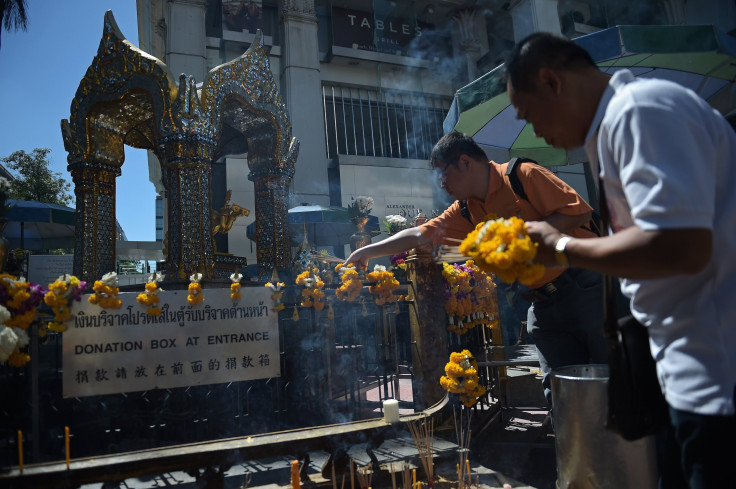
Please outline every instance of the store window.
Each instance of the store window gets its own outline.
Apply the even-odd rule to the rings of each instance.
[[[335,84],[323,84],[322,93],[328,158],[334,158],[339,154],[410,159],[428,159],[433,146],[443,134],[442,123],[450,107],[452,98],[408,91],[381,90]]]

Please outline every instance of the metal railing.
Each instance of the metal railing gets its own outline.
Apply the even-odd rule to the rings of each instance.
[[[80,457],[156,448],[180,444],[362,420],[380,416],[381,401],[387,397],[399,398],[399,384],[405,385],[404,392],[413,392],[412,341],[409,324],[408,303],[399,303],[398,308],[375,307],[369,293],[357,303],[334,301],[333,290],[325,290],[333,304],[335,319],[329,319],[326,312],[302,307],[292,301],[279,315],[281,376],[266,379],[64,399],[62,392],[62,335],[52,334],[40,345],[37,337],[31,337],[37,346],[30,364],[20,370],[3,364],[0,368],[0,387],[4,393],[0,400],[0,467],[17,463],[16,432],[21,429],[25,439],[26,464],[60,459],[64,453],[64,427],[69,426],[74,437],[74,457]],[[410,395],[400,399],[402,408],[413,408],[416,400]]]

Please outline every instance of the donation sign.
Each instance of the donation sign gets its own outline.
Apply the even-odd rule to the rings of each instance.
[[[238,302],[231,301],[229,288],[202,290],[206,301],[194,306],[187,304],[187,290],[159,292],[162,315],[156,316],[147,315],[146,307],[136,301],[137,293],[120,293],[121,309],[103,309],[88,302],[89,295],[82,296],[82,302],[72,302],[72,319],[66,322],[67,331],[63,333],[63,397],[77,397],[260,379],[280,376],[278,315],[271,310],[271,291],[263,286],[242,289],[243,296]]]

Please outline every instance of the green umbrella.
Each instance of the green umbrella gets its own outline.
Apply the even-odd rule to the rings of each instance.
[[[711,26],[617,26],[574,39],[574,41],[586,49],[604,73],[612,73],[623,68],[630,69],[635,76],[670,79],[692,89],[726,116],[736,108],[736,39]],[[535,136],[532,125],[517,119],[506,92],[502,65],[457,91],[444,125],[445,132],[456,131],[471,135],[488,153],[491,158],[501,162],[517,156],[531,157],[546,166],[561,165],[585,161],[581,152],[579,161],[575,155],[549,146],[543,139]]]

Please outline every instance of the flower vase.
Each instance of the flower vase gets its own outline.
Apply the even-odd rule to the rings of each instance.
[[[10,245],[8,240],[3,236],[5,226],[7,225],[8,221],[6,218],[0,218],[0,272],[4,272],[10,250]]]
[[[351,220],[355,227],[356,231],[351,235],[349,239],[351,251],[354,251],[371,243],[371,234],[365,230],[369,220],[369,216],[361,217],[352,218]]]

